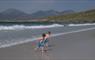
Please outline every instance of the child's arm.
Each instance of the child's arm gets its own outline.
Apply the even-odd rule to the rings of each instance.
[[[41,37],[37,39],[38,42],[42,40],[42,37]]]

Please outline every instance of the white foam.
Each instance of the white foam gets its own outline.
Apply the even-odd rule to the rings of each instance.
[[[54,37],[67,34],[80,32],[91,30],[95,29],[95,27],[93,28],[88,28],[75,31],[68,32],[62,33],[54,34],[50,37]]]
[[[23,41],[22,39],[22,41],[18,41],[7,43],[6,43],[2,45],[0,45],[0,48],[4,48],[9,47],[20,44],[31,42],[38,39],[39,38],[35,38],[33,39],[27,39]]]
[[[12,46],[25,43],[31,42],[36,40],[40,37],[32,39],[30,38],[31,39],[27,39],[23,41],[19,41],[8,44],[1,45],[0,48],[3,48]],[[67,34],[80,32],[85,31],[91,30],[95,29],[95,27],[93,28],[91,28],[83,29],[75,31],[68,32],[62,33],[54,34],[53,33],[51,37],[54,37]]]
[[[86,23],[84,24],[70,24],[67,26],[86,26],[91,25],[95,25],[95,23]]]
[[[32,26],[19,25],[7,26],[0,26],[0,30],[16,30],[29,29],[35,29],[48,28],[59,27],[63,27],[64,25],[57,24],[53,24],[51,25],[44,25]]]

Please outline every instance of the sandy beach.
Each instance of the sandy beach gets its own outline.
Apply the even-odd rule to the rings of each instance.
[[[34,49],[34,45],[33,47],[32,42],[23,44],[10,47],[5,48],[1,48],[0,51],[0,60],[95,60],[95,30],[88,30],[90,31],[86,31],[74,33],[67,34],[55,37],[50,38],[51,42],[50,40],[50,45],[48,51],[42,55],[40,51],[35,51]]]

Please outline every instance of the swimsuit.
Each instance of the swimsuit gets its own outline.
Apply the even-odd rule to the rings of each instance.
[[[40,42],[38,42],[38,47],[41,48],[39,47],[44,47],[45,43],[44,45],[44,40]]]
[[[46,43],[47,45],[48,41],[48,38],[44,39],[46,40],[40,41],[39,40],[38,45],[39,49],[40,47],[44,47]]]
[[[44,42],[44,44],[48,43],[48,39],[46,38]]]

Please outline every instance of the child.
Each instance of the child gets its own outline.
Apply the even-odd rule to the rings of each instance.
[[[47,50],[49,41],[49,36],[50,38],[51,32],[49,30],[48,33],[46,35],[44,43],[45,45],[46,50]]]
[[[43,33],[41,38],[38,39],[37,47],[36,50],[39,48],[41,48],[41,51],[44,52],[44,48],[45,44],[44,42],[45,40],[46,34]]]

